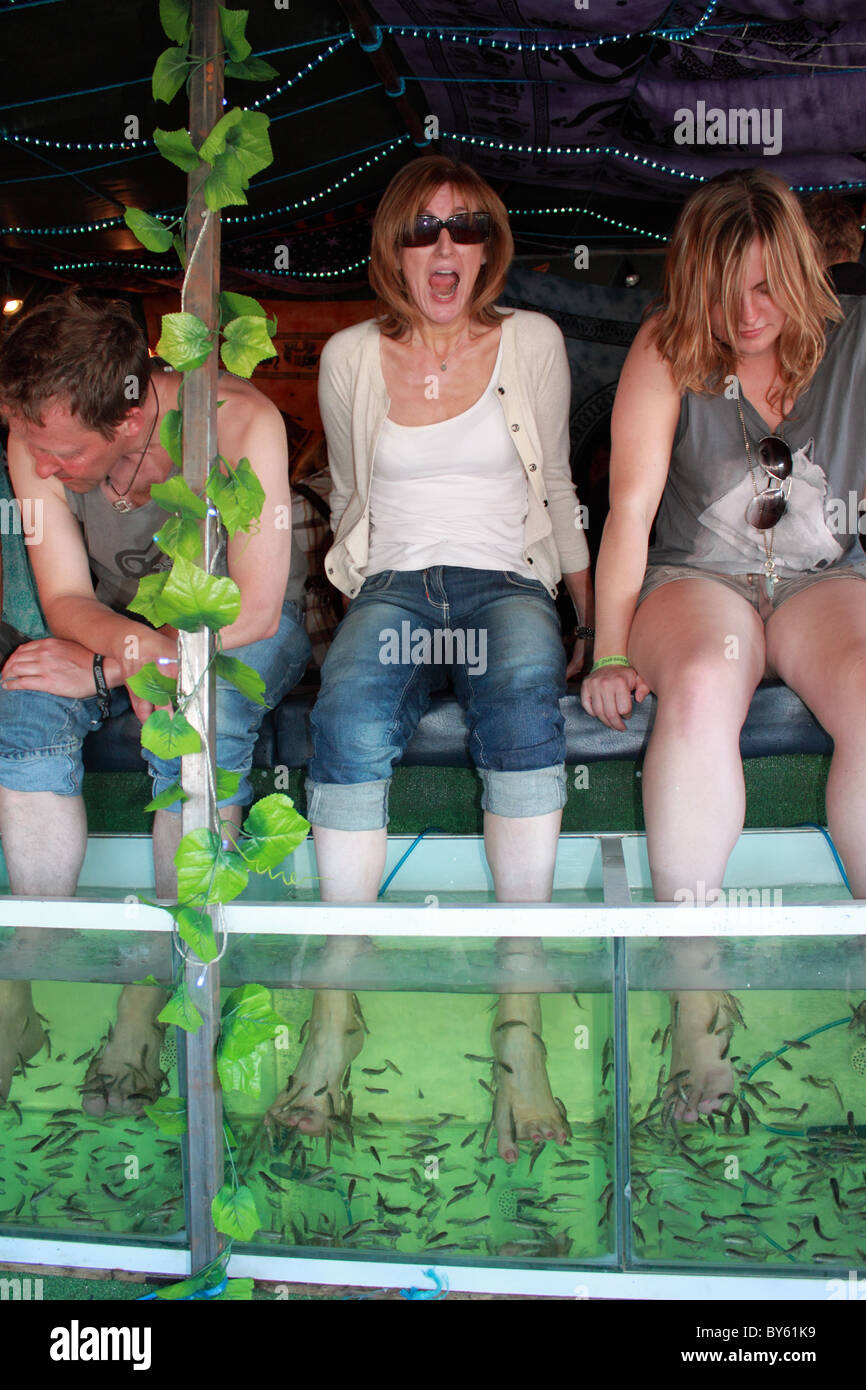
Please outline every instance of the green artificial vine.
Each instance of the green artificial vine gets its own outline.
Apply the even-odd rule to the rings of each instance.
[[[157,353],[183,375],[204,366],[221,337],[220,356],[226,370],[248,379],[259,362],[275,355],[272,340],[276,327],[256,300],[241,294],[221,293],[218,332],[185,309],[186,286],[208,219],[226,205],[244,203],[250,179],[273,161],[266,114],[234,108],[222,115],[197,150],[187,129],[154,132],[155,143],[164,157],[187,173],[207,166],[203,188],[207,211],[187,265],[185,251],[186,210],[170,225],[137,208],[126,208],[125,223],[147,250],[165,252],[174,247],[185,273],[180,312],[164,315]],[[173,562],[170,570],[143,576],[130,608],[156,627],[168,624],[185,632],[218,631],[238,618],[241,594],[233,579],[209,574],[197,562],[202,549],[198,523],[215,507],[229,537],[258,529],[265,494],[248,458],[234,464],[219,455],[208,476],[203,495],[195,493],[180,475],[152,487],[150,496],[173,515],[156,536],[157,545]],[[220,908],[244,891],[250,871],[271,875],[306,837],[310,827],[288,796],[278,792],[255,803],[240,829],[230,825],[231,848],[217,832],[202,827],[183,836],[176,857],[179,903],[169,908],[178,935],[206,965],[220,956],[208,907]],[[217,801],[235,792],[240,776],[215,766],[185,712],[197,698],[201,682],[185,693],[151,661],[127,682],[134,693],[158,707],[142,726],[141,745],[163,759],[205,751],[210,788]],[[264,987],[253,984],[234,989],[222,1007],[217,1065],[222,1087],[258,1096],[263,1047],[283,1026]],[[189,57],[191,25],[189,0],[159,0],[160,22],[174,45],[159,56],[153,75],[153,98],[169,103],[205,60]],[[252,1190],[239,1181],[232,1151],[237,1144],[226,1121],[226,1145],[232,1176],[212,1201],[214,1227],[231,1239],[250,1240],[261,1224]],[[244,32],[249,12],[218,7],[227,76],[262,81],[279,75],[269,64],[253,57]],[[264,682],[254,669],[221,650],[218,635],[213,663],[217,674],[262,705]],[[158,1017],[160,1021],[195,1033],[203,1019],[186,989],[182,970],[173,993]],[[181,1099],[162,1097],[145,1110],[161,1130],[172,1137],[186,1133],[186,1103]],[[176,466],[182,468],[182,411],[170,410],[161,424],[160,441]],[[188,1297],[187,1286],[203,1291],[221,1278],[226,1252],[211,1267],[160,1296]],[[151,812],[189,798],[178,781],[144,808]]]

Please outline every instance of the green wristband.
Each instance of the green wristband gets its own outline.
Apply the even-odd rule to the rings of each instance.
[[[590,675],[602,668],[610,666],[619,666],[626,667],[632,665],[628,657],[619,655],[612,655],[596,660],[589,673]]]

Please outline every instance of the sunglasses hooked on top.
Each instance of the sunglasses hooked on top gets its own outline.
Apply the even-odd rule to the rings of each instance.
[[[763,491],[757,493],[746,509],[746,521],[756,529],[763,531],[773,528],[785,513],[790,492],[790,481],[793,469],[793,461],[790,448],[786,442],[776,435],[763,437],[758,444],[757,453],[758,461],[770,478],[777,481],[777,487],[769,483]]]
[[[428,247],[436,244],[443,228],[447,229],[453,243],[463,245],[479,244],[489,239],[491,227],[491,214],[480,212],[462,212],[454,214],[444,221],[431,214],[419,214],[404,232],[401,239],[401,246],[408,248]]]

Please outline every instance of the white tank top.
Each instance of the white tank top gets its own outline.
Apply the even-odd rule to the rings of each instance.
[[[389,569],[408,571],[443,565],[518,572],[532,577],[532,568],[523,560],[524,524],[528,508],[527,481],[496,395],[502,355],[502,341],[488,386],[475,404],[454,418],[428,426],[403,426],[386,418],[380,432],[372,469],[369,556],[366,575]]]

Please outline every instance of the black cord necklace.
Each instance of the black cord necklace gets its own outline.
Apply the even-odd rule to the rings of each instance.
[[[159,400],[157,395],[157,404],[155,413],[145,445],[142,451],[129,483],[121,494],[108,475],[105,480],[117,495],[117,500],[110,501],[113,509],[119,513],[127,513],[134,509],[132,503],[126,500],[139,472],[153,436],[157,420],[159,416]],[[148,385],[148,391],[152,385],[150,381]]]

